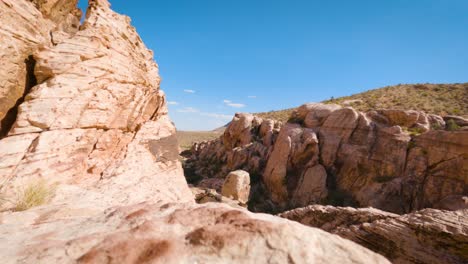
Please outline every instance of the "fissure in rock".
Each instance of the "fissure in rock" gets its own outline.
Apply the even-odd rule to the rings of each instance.
[[[24,60],[26,72],[25,79],[25,86],[23,94],[16,102],[16,103],[7,113],[3,120],[1,120],[0,133],[0,139],[6,136],[9,132],[16,120],[18,112],[18,108],[24,101],[26,96],[30,91],[33,87],[37,85],[37,81],[36,77],[34,73],[36,62],[33,56],[31,54]]]

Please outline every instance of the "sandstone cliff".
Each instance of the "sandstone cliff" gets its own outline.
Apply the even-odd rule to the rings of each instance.
[[[380,110],[361,113],[349,107],[321,104],[307,104],[298,108],[292,115],[289,122],[283,125],[276,121],[263,119],[247,114],[237,114],[221,138],[214,141],[195,144],[185,166],[188,180],[196,184],[203,184],[209,181],[205,178],[223,178],[229,171],[241,169],[251,172],[254,184],[250,209],[263,211],[275,208],[279,210],[319,203],[365,207],[370,206],[397,213],[404,213],[430,207],[447,208],[448,201],[460,201],[455,209],[466,208],[467,204],[461,201],[468,195],[468,131],[466,127],[453,131],[441,117],[416,111],[390,110]],[[265,205],[264,200],[269,200],[275,205]]]
[[[146,48],[127,17],[113,13],[107,0],[90,0],[86,20],[79,26],[80,13],[76,8],[76,1],[44,0],[1,0],[0,5],[1,39],[0,54],[2,61],[0,72],[0,113],[2,136],[0,143],[0,174],[2,198],[7,201],[0,216],[0,258],[3,263],[244,263],[327,263],[389,263],[383,257],[352,242],[331,234],[272,216],[251,213],[217,204],[196,205],[186,182],[178,158],[178,147],[174,136],[175,130],[167,115],[164,93],[159,88],[160,79],[152,52]],[[55,189],[54,195],[50,203],[22,212],[13,211],[18,190],[40,179]]]

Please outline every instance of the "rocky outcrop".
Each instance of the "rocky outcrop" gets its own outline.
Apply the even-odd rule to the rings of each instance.
[[[159,88],[160,78],[152,52],[146,48],[127,17],[113,13],[107,0],[90,0],[86,19],[78,31],[77,22],[76,1],[47,1],[5,0],[0,3],[0,15],[2,44],[1,99],[9,105],[4,109],[15,108],[7,115],[14,123],[2,127],[4,138],[0,140],[0,160],[1,198],[7,200],[0,214],[0,258],[3,263],[189,263],[287,262],[308,263],[316,262],[389,263],[384,258],[354,243],[327,233],[272,216],[252,214],[243,209],[234,209],[225,205],[213,203],[197,205],[183,175],[179,161],[175,129],[168,117],[164,94]],[[18,189],[24,188],[26,182],[44,181],[54,191],[52,201],[20,213],[13,210]],[[244,144],[248,139],[245,126],[239,126],[240,138],[233,134],[225,139],[233,145]],[[18,59],[31,58],[32,63],[26,65]],[[266,129],[264,141],[274,136]],[[3,59],[10,50],[12,59]],[[26,84],[19,83],[27,75]],[[2,120],[6,115],[2,107]]]
[[[118,204],[124,205],[151,199],[164,199],[170,201],[190,201],[192,197],[183,177],[177,157],[178,147],[174,138],[175,130],[167,116],[164,94],[159,88],[158,66],[154,63],[152,52],[146,48],[127,18],[111,11],[107,1],[90,1],[88,16],[80,30],[52,45],[31,46],[36,63],[34,73],[37,83],[19,107],[16,121],[5,139],[0,142],[0,177],[6,180],[3,189],[7,196],[14,197],[16,188],[39,177],[51,184],[59,184],[56,201],[73,203],[76,197],[90,191],[94,194],[88,198],[102,204],[103,208]],[[49,21],[48,17],[55,17],[55,9],[65,12],[69,6],[42,1],[37,4],[42,12],[48,14],[41,17],[41,13],[36,11],[39,20]],[[27,7],[33,11],[35,6],[25,1],[17,1],[13,6]],[[155,190],[156,185],[163,185],[169,188]],[[24,9],[14,9],[22,16]]]
[[[274,216],[250,213],[244,210],[237,210],[224,205],[212,203],[203,205],[163,203],[143,203],[135,205],[111,209],[91,217],[81,216],[87,212],[69,210],[58,207],[38,208],[23,214],[18,213],[4,216],[0,228],[2,248],[2,263],[15,263],[10,259],[16,259],[26,263],[224,263],[283,263],[287,262],[300,263],[390,263],[382,257],[352,242],[316,229],[309,228]],[[25,230],[26,225],[36,225],[35,229]]]
[[[287,203],[290,199],[288,193],[293,193],[290,202],[294,206],[304,206],[313,203],[319,202],[327,196],[326,181],[327,176],[324,167],[319,164],[319,149],[317,136],[312,129],[304,128],[297,124],[286,124],[281,130],[275,144],[271,155],[268,160],[267,165],[263,174],[263,180],[271,193],[273,201],[283,205]]]
[[[282,217],[299,222],[306,225],[319,228],[356,242],[374,251],[382,254],[388,258],[394,263],[465,263],[468,258],[468,210],[452,211],[444,211],[428,209],[401,216],[381,211],[373,208],[360,209],[313,205],[308,207],[293,210],[281,214]]]
[[[448,197],[453,196],[466,196],[468,192],[468,132],[464,130],[449,131],[443,118],[417,111],[389,110],[378,110],[365,113],[358,112],[351,108],[325,104],[305,104],[297,109],[291,116],[288,123],[277,129],[264,125],[267,122],[246,114],[238,114],[228,128],[223,140],[205,142],[194,146],[191,157],[188,161],[192,172],[199,178],[222,177],[226,169],[245,169],[255,175],[259,174],[260,186],[264,185],[265,193],[264,200],[270,200],[279,208],[295,208],[317,203],[329,203],[337,205],[354,205],[362,207],[370,206],[397,213],[403,213],[435,206]],[[274,136],[265,141],[265,130]],[[258,129],[258,124],[262,123],[267,129]],[[275,121],[267,120],[271,125]]]
[[[76,6],[78,0],[62,1],[68,4],[55,5],[58,0],[35,0],[27,1],[3,0],[0,4],[0,20],[2,24],[0,31],[1,44],[0,49],[0,138],[7,134],[17,115],[17,107],[24,101],[24,97],[37,82],[34,74],[35,60],[33,53],[40,47],[53,45],[53,36],[60,35],[66,36],[75,33],[78,29],[81,12]]]
[[[271,120],[264,120],[249,114],[236,114],[232,121],[226,129],[224,133],[219,139],[197,143],[191,149],[189,158],[184,165],[187,179],[191,182],[197,183],[203,179],[210,178],[217,178],[224,179],[231,171],[240,170],[248,171],[252,177],[253,182],[258,181],[265,168],[267,159],[271,153],[273,144],[278,136],[278,135],[282,123]]]

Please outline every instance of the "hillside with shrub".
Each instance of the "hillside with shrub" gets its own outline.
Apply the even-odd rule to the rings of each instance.
[[[376,89],[349,96],[332,98],[321,103],[334,104],[338,104],[344,106],[350,106],[357,110],[364,112],[375,109],[385,109],[418,110],[442,116],[453,115],[468,117],[468,83],[462,83],[460,84],[403,84]],[[255,114],[261,117],[284,121],[287,121],[294,108],[284,110],[265,112]]]

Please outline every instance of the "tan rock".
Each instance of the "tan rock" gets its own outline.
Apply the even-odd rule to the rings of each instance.
[[[321,165],[317,165],[313,167],[306,170],[297,184],[297,187],[293,194],[291,199],[291,203],[293,207],[302,207],[311,204],[319,203],[327,197],[328,193],[327,186],[326,188],[327,174],[325,168]]]
[[[38,46],[40,41],[30,47],[37,62],[35,72],[38,83],[26,97],[26,101],[20,105],[15,124],[7,137],[0,141],[0,178],[7,179],[3,187],[8,200],[13,200],[17,188],[34,179],[41,178],[52,184],[58,184],[57,194],[51,203],[65,203],[73,205],[77,200],[86,203],[96,203],[94,207],[105,209],[112,205],[136,203],[151,199],[159,199],[169,201],[194,201],[186,184],[178,158],[178,148],[175,136],[175,128],[168,118],[164,94],[159,88],[160,79],[157,66],[153,60],[152,52],[146,48],[127,17],[119,15],[110,10],[108,2],[101,0],[89,1],[90,9],[81,30],[64,38],[59,44]],[[36,1],[37,10],[30,2],[20,0],[13,3],[3,1],[1,10],[11,15],[0,19],[14,18],[31,14],[39,20],[42,16],[65,23],[70,15],[74,15],[76,1]],[[28,23],[9,23],[10,27],[18,27],[17,34],[25,34],[24,39],[31,38]],[[10,71],[8,77],[18,79],[16,71]],[[15,62],[6,59],[7,66]],[[31,23],[39,23],[31,18]],[[167,186],[160,189],[157,185]]]
[[[292,124],[288,123],[281,129],[265,169],[263,176],[263,180],[266,186],[271,193],[273,201],[284,206],[288,203],[290,197],[299,183],[313,184],[312,186],[304,187],[299,186],[294,202],[302,202],[313,197],[323,198],[326,194],[326,190],[323,190],[324,185],[321,184],[324,175],[315,174],[317,169],[310,169],[318,164],[318,140],[316,135],[312,129],[303,128],[297,124]],[[307,196],[312,196],[303,198],[296,196],[305,192],[308,193]]]
[[[231,199],[238,200],[240,203],[245,204],[248,202],[250,193],[250,176],[248,172],[239,170],[229,173],[224,182],[221,193],[222,195]]]
[[[90,217],[76,217],[81,213],[61,207],[38,208],[25,213],[2,214],[2,225],[0,225],[0,253],[4,264],[15,263],[19,260],[28,263],[99,263],[110,259],[117,263],[256,263],[284,263],[288,261],[298,263],[390,263],[382,257],[352,242],[331,234],[270,215],[253,214],[243,210],[234,209],[226,205],[211,203],[200,205],[186,204],[142,203],[136,205],[114,208]],[[25,228],[34,223],[35,229]]]
[[[366,209],[341,208],[318,206],[310,206],[308,207],[294,210],[281,214],[282,217],[296,221],[312,227],[318,227],[356,242],[387,257],[394,263],[465,263],[468,256],[468,210],[452,211],[444,211],[428,209],[401,216],[380,211],[372,208]]]

